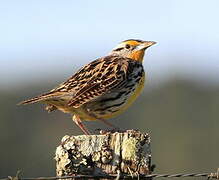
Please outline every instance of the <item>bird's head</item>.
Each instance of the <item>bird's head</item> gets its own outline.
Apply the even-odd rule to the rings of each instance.
[[[141,62],[143,61],[144,54],[146,49],[151,46],[157,43],[153,41],[145,41],[133,39],[131,39],[123,41],[116,46],[112,51],[110,54],[114,54],[119,55],[123,57],[131,58],[132,59]]]

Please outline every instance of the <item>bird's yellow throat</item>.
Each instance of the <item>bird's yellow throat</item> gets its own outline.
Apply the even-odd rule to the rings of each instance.
[[[144,57],[145,50],[140,50],[138,51],[134,51],[134,52],[130,54],[131,55],[127,57],[137,61],[142,62]]]

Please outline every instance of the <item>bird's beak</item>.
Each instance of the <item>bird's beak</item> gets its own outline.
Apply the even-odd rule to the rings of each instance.
[[[140,50],[144,49],[144,50],[153,45],[157,43],[153,41],[145,41],[143,42],[136,47],[136,50]]]

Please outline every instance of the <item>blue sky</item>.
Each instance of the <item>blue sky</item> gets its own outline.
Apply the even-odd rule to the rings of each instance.
[[[135,38],[146,40],[153,40],[159,43],[155,46],[151,47],[147,52],[144,63],[145,68],[149,75],[150,82],[161,80],[165,78],[173,78],[177,75],[187,78],[196,78],[202,80],[218,81],[219,73],[219,13],[218,9],[219,5],[219,0],[155,0],[151,1],[145,0],[120,0],[102,1],[46,0],[39,0],[35,1],[29,0],[0,0],[0,86],[10,86],[14,84],[19,84],[28,83],[33,80],[48,79],[54,76],[67,77],[71,75],[76,69],[94,59],[105,55],[119,42],[126,39]]]

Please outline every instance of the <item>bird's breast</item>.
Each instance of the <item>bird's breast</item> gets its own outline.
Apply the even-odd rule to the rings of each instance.
[[[112,118],[120,114],[126,110],[136,99],[139,96],[143,89],[144,85],[145,77],[144,72],[142,75],[138,77],[134,77],[134,78],[129,80],[129,84],[128,82],[123,88],[115,90],[104,95],[96,100],[92,102],[87,104],[86,107],[88,109],[95,114],[96,117],[106,119]]]

